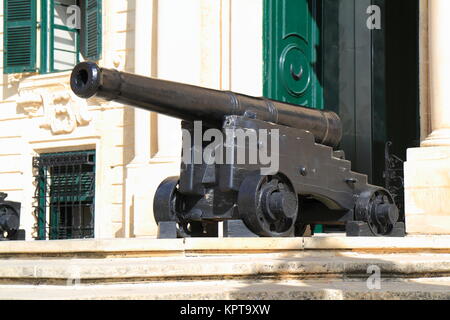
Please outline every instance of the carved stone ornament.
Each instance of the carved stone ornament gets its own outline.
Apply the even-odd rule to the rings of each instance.
[[[89,106],[101,107],[104,105],[111,105],[106,101],[94,98],[87,100],[78,98],[70,88],[70,72],[46,75],[39,75],[18,79],[18,88],[17,111],[31,118],[43,117],[42,121],[39,125],[40,128],[48,130],[54,135],[72,134],[78,127],[87,126],[92,122],[92,117],[89,111]]]
[[[52,92],[45,90],[25,90],[20,92],[17,101],[17,106],[19,110],[30,117],[35,117],[39,115],[44,115],[44,119],[39,127],[50,130],[54,135],[67,134],[72,134],[79,126],[86,126],[90,124],[92,120],[86,101],[77,97],[68,90]]]
[[[40,126],[41,128],[48,129],[55,135],[72,133],[80,126],[87,126],[93,120],[88,111],[88,107],[86,101],[78,98],[68,91],[57,92],[49,94],[43,97],[43,102],[45,115],[45,119]]]
[[[36,116],[38,112],[43,105],[44,104],[43,99],[41,95],[31,91],[24,91],[26,92],[21,92],[17,100],[17,106],[19,110],[23,110],[21,111],[30,117],[35,116]]]

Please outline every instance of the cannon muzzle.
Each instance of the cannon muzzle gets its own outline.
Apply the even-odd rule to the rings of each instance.
[[[333,112],[317,110],[262,98],[257,98],[231,92],[208,89],[190,85],[150,78],[103,68],[91,62],[82,62],[74,68],[71,78],[71,88],[77,96],[87,99],[94,96],[108,100],[113,100],[117,102],[189,121],[200,120],[210,123],[221,125],[225,117],[230,115],[247,116],[261,120],[299,129],[307,130],[313,134],[317,143],[335,147],[339,146],[342,136],[342,128],[340,118]]]

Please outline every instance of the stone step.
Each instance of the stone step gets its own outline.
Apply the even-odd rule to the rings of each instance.
[[[371,238],[348,238],[336,236],[320,236],[311,238],[273,239],[188,239],[166,240],[144,239],[58,241],[30,242],[0,242],[0,299],[424,299],[450,299],[450,237],[409,237],[397,239]],[[370,290],[366,282],[374,270],[379,271],[381,282],[381,290]]]
[[[367,279],[369,270],[375,268],[380,271],[382,279],[410,279],[450,277],[450,254],[423,253],[419,254],[376,254],[349,252],[311,251],[291,253],[209,256],[196,256],[133,258],[79,259],[0,259],[0,284],[45,284],[64,285],[72,283],[92,284],[154,282],[207,281],[229,279],[235,280],[276,279],[294,279],[298,280],[325,279]]]
[[[450,299],[450,278],[440,279],[422,279],[411,281],[381,281],[379,289],[370,289],[365,281],[319,280],[246,280],[175,282],[164,282],[133,284],[109,285],[81,285],[61,287],[44,285],[40,286],[8,286],[0,285],[0,299],[15,300],[75,300],[79,299],[88,300],[204,300],[212,299],[217,300],[345,300],[387,300]],[[171,312],[179,312],[177,309]]]

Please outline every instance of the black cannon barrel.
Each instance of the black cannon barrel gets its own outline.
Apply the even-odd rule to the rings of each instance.
[[[208,89],[190,85],[150,78],[99,67],[95,63],[83,62],[74,68],[71,78],[71,88],[77,96],[85,99],[95,96],[108,100],[112,100],[132,106],[186,120],[200,120],[211,123],[221,123],[226,115],[248,115],[260,120],[309,131],[315,136],[315,142],[337,148],[342,138],[342,128],[340,119],[337,114],[332,112],[317,110],[261,98],[257,98],[231,92]]]

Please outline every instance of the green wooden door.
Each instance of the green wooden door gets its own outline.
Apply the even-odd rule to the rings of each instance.
[[[318,54],[316,49],[319,45],[320,39],[319,29],[316,22],[318,9],[316,0],[264,0],[264,95],[269,98],[277,100],[319,109],[323,109],[323,91],[317,77],[317,72],[320,68],[317,58]]]
[[[385,149],[387,141],[393,142],[392,152],[405,160],[407,149],[418,145],[420,139],[419,114],[419,79],[418,24],[419,0],[413,0],[264,0],[264,93],[266,97],[310,107],[335,111],[342,118],[343,136],[339,148],[345,151],[346,158],[351,161],[353,170],[367,175],[371,184],[384,185]],[[380,8],[381,29],[367,27],[372,13],[372,5]]]

